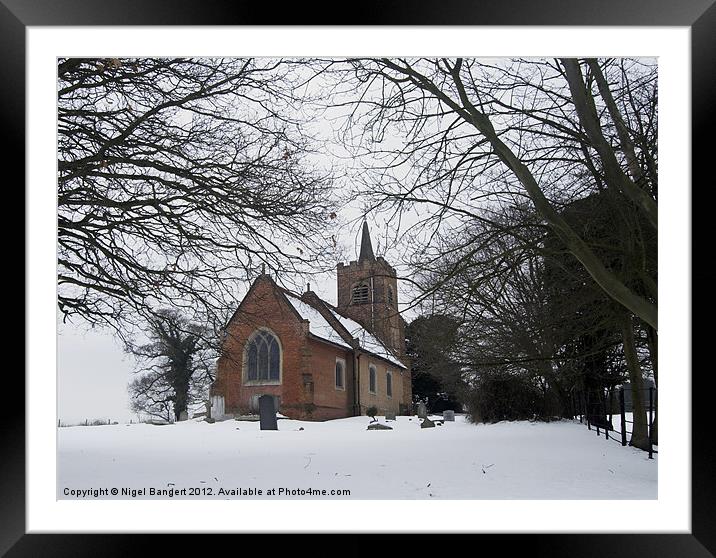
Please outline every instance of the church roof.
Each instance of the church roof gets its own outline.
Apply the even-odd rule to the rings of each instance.
[[[352,337],[358,340],[361,347],[366,351],[382,358],[401,368],[407,368],[390,350],[381,343],[379,339],[369,332],[359,324],[353,320],[338,313],[336,309],[327,305],[332,313],[341,324],[348,330]]]
[[[363,223],[361,243],[359,259],[358,261],[364,261],[366,260],[371,261],[375,259],[369,232],[368,226],[366,220]]]
[[[389,362],[395,366],[403,369],[407,368],[379,339],[353,320],[342,315],[331,305],[313,294],[310,302],[287,290],[281,289],[290,304],[302,318],[309,321],[309,332],[316,337],[337,345],[352,349],[351,339],[357,339],[360,348],[364,351]],[[342,327],[344,331],[337,329],[315,304],[323,305],[322,311],[329,313]]]
[[[309,321],[309,331],[314,335],[332,343],[351,349],[352,347],[321,314],[318,310],[297,296],[288,291],[284,291],[289,302],[301,317]]]

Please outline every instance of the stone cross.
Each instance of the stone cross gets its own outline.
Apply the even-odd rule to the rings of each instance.
[[[259,405],[260,425],[260,430],[278,430],[275,405],[273,396],[268,395],[262,395],[258,400]]]

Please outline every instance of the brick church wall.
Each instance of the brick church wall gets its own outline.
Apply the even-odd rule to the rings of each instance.
[[[360,359],[360,398],[361,414],[365,414],[366,409],[371,406],[376,406],[380,415],[385,415],[386,409],[398,414],[401,410],[400,405],[404,402],[405,382],[410,383],[410,372],[396,367],[392,366],[367,354],[361,354]],[[375,393],[371,393],[369,389],[369,369],[371,365],[375,366],[377,383]],[[392,397],[387,396],[387,374],[390,370],[392,377]]]
[[[314,384],[314,402],[313,418],[317,420],[325,420],[350,416],[353,414],[353,364],[352,351],[342,350],[327,344],[310,339],[309,346],[311,353],[311,372]],[[344,384],[344,389],[336,389],[335,380],[335,368],[337,357],[345,361]]]
[[[290,418],[320,420],[343,417],[352,415],[352,352],[310,339],[308,332],[308,322],[301,320],[282,296],[275,291],[275,284],[267,277],[260,277],[246,296],[227,328],[222,354],[217,365],[217,377],[211,389],[211,394],[223,395],[225,399],[225,409],[228,414],[249,414],[253,396],[267,394],[280,397],[280,412]],[[243,380],[245,345],[250,336],[259,328],[268,328],[279,340],[282,351],[281,380],[279,385],[245,385]],[[336,392],[334,382],[336,357],[346,360],[346,391]]]

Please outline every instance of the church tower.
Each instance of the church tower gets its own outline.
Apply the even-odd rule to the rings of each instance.
[[[401,357],[405,355],[405,346],[404,323],[398,312],[397,273],[381,256],[375,257],[373,250],[367,222],[363,222],[359,259],[346,265],[339,262],[337,269],[338,309],[347,316],[353,319],[375,335],[389,348]]]

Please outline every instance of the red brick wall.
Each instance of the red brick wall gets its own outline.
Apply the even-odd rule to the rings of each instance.
[[[261,276],[255,282],[228,326],[221,356],[217,365],[217,377],[211,389],[211,395],[224,395],[226,414],[248,414],[252,395],[267,394],[281,397],[281,413],[292,418],[322,420],[351,416],[353,399],[352,362],[352,352],[311,339],[308,335],[308,323],[301,320],[281,295],[277,292],[274,283],[266,276]],[[282,351],[281,381],[279,385],[244,385],[244,347],[252,333],[259,328],[268,328],[278,337]],[[336,356],[346,361],[346,391],[336,391],[334,380]]]
[[[361,413],[365,414],[366,409],[376,405],[379,415],[385,415],[385,411],[390,410],[396,414],[400,413],[400,404],[406,404],[405,393],[404,381],[410,382],[410,373],[399,368],[391,366],[380,359],[375,358],[363,353],[360,358],[360,397]],[[369,368],[372,364],[376,369],[376,392],[372,393],[369,389]],[[387,374],[390,370],[392,377],[392,397],[387,396]]]
[[[315,418],[322,420],[350,416],[352,415],[353,395],[353,364],[352,351],[344,350],[313,340],[309,340],[309,347],[311,351],[311,368],[314,385],[314,403],[316,407],[314,411]],[[335,386],[335,367],[337,357],[345,361],[345,369],[344,390],[338,390]]]

